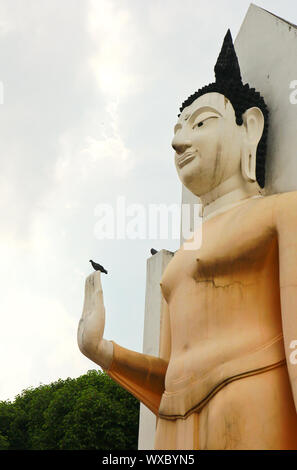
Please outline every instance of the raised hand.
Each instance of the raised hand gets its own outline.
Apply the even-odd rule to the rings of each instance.
[[[108,369],[111,363],[113,356],[113,346],[112,342],[108,341],[103,338],[105,323],[105,311],[103,299],[103,292],[101,282],[101,275],[100,271],[96,271],[87,277],[85,285],[85,294],[83,311],[78,328],[77,339],[79,348],[83,354],[105,369]]]

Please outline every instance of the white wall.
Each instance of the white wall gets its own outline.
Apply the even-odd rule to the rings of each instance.
[[[268,140],[267,162],[266,169],[267,179],[266,190],[268,194],[273,193],[297,190],[297,104],[290,103],[290,95],[293,90],[289,88],[292,81],[297,79],[297,27],[262,9],[252,4],[248,11],[235,41],[235,47],[238,57],[244,84],[248,83],[263,95],[270,113]]]

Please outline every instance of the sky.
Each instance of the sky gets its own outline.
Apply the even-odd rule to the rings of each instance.
[[[81,354],[76,341],[77,326],[82,312],[85,279],[92,271],[89,259],[98,260],[108,271],[108,276],[102,275],[106,320],[105,338],[113,340],[124,347],[138,351],[142,350],[145,293],[146,264],[150,248],[176,250],[179,246],[178,239],[98,239],[96,228],[102,203],[115,208],[119,197],[125,198],[127,205],[140,204],[145,208],[150,204],[181,204],[181,184],[176,174],[171,143],[179,106],[191,93],[214,80],[213,68],[226,32],[230,27],[234,40],[251,2],[243,0],[182,0],[0,0],[0,82],[3,92],[3,99],[0,105],[0,200],[1,216],[0,245],[1,320],[0,341],[0,400],[11,400],[25,389],[69,377],[76,377],[99,367]],[[297,6],[291,1],[257,0],[256,4],[297,25]]]

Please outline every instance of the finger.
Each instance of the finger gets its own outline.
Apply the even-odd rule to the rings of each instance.
[[[87,277],[85,283],[85,292],[84,301],[83,312],[83,316],[87,314],[88,311],[91,304],[92,292],[93,294],[94,286],[93,273]]]
[[[95,271],[97,272],[93,273],[94,287],[96,291],[102,292],[101,276],[101,272],[99,271]]]

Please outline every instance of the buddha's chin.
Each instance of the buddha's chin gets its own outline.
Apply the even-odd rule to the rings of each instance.
[[[194,166],[189,166],[192,164],[188,164],[183,167],[184,168],[179,169],[178,174],[181,181],[186,188],[191,192],[197,196],[199,196],[203,190],[202,186],[203,186],[202,176],[201,174],[201,170],[198,165]]]

